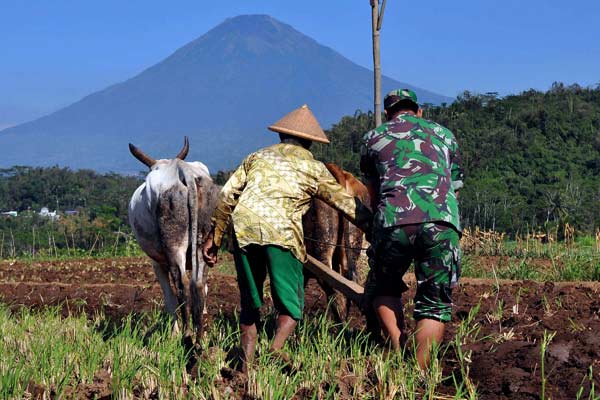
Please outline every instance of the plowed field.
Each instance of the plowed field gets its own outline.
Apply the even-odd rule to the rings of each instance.
[[[455,315],[446,332],[447,341],[452,340],[460,321],[467,317],[471,309],[480,303],[480,309],[473,322],[479,324],[481,340],[467,346],[471,353],[470,374],[482,399],[540,399],[541,376],[540,371],[540,343],[545,331],[557,333],[548,349],[546,358],[547,396],[553,399],[575,399],[580,386],[587,393],[591,385],[587,375],[592,365],[595,384],[599,388],[600,356],[600,283],[540,283],[529,281],[498,281],[463,279],[460,286],[455,292]],[[24,306],[34,308],[49,305],[61,304],[64,313],[94,313],[101,310],[111,318],[119,318],[130,313],[152,309],[161,303],[161,292],[149,263],[145,258],[113,259],[40,262],[0,262],[0,300],[14,307]],[[209,282],[209,316],[213,317],[220,313],[232,314],[238,303],[236,277],[211,271]],[[307,291],[306,306],[308,318],[324,309],[326,302],[324,293],[312,282]],[[448,371],[458,368],[456,358],[448,352],[444,357],[444,369]],[[362,321],[355,309],[353,325],[360,328]],[[405,296],[407,301],[414,296],[414,282],[408,280],[412,290]]]

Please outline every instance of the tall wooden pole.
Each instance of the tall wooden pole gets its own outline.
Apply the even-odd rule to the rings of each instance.
[[[380,12],[379,5],[379,0],[369,0],[372,8],[372,29],[373,51],[374,75],[374,105],[375,125],[378,126],[382,124],[381,115],[381,74],[380,51],[380,32],[385,8],[386,0],[383,0],[382,6]]]

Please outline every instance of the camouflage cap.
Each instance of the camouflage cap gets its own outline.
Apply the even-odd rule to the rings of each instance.
[[[409,89],[397,89],[391,91],[385,96],[384,101],[384,108],[388,109],[392,107],[399,102],[403,100],[408,100],[412,102],[418,106],[418,102],[417,97],[415,92]]]

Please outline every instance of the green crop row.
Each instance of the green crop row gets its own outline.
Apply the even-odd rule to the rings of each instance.
[[[243,393],[262,399],[316,398],[439,399],[478,399],[478,388],[469,376],[471,353],[466,346],[483,340],[479,324],[474,321],[480,307],[474,307],[466,318],[459,323],[454,339],[436,350],[437,360],[426,374],[418,369],[412,355],[389,353],[369,341],[367,336],[344,325],[335,324],[323,317],[303,321],[286,349],[292,356],[291,369],[287,370],[282,363],[269,357],[266,335],[261,333],[258,349],[259,356],[246,378],[231,369],[231,354],[235,352],[238,335],[236,319],[218,316],[211,325],[197,350],[186,352],[181,344],[181,336],[172,330],[170,321],[158,312],[130,316],[117,323],[99,315],[92,319],[81,316],[61,317],[59,309],[51,308],[38,311],[23,309],[13,311],[0,304],[0,399],[27,399],[33,394],[54,398],[97,398],[107,396],[114,398],[209,399],[239,398]],[[451,357],[457,368],[444,372],[441,367],[444,357]],[[596,399],[591,377],[591,391],[579,391],[581,399]],[[540,365],[544,365],[545,350],[552,337],[550,333],[544,337]],[[273,321],[272,314],[264,326],[269,326]]]

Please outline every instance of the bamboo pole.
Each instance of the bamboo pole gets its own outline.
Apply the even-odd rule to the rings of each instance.
[[[382,96],[381,91],[381,72],[380,49],[380,33],[386,4],[386,0],[382,1],[381,10],[379,7],[379,0],[370,0],[372,11],[372,30],[373,52],[374,74],[374,107],[375,125],[378,126],[382,124],[381,113],[381,100]]]
[[[118,245],[119,243],[119,239],[121,234],[120,230],[120,226],[118,229],[118,232],[116,234],[116,238],[114,246],[113,255],[114,256],[116,257]]]
[[[35,258],[35,225],[33,225],[32,228],[32,258]]]
[[[16,248],[15,244],[14,235],[11,227],[10,232],[12,245],[11,246],[11,258],[15,258],[16,254]]]
[[[55,256],[57,258],[58,258],[58,254],[55,238],[54,234],[52,234],[52,242],[54,250]]]
[[[68,238],[66,231],[66,228],[63,232],[65,239],[67,250],[68,255],[70,256],[71,254]]]
[[[385,8],[386,4],[386,0],[383,0],[382,3],[378,18],[377,29],[379,32],[381,29],[381,25],[382,25]]]
[[[96,236],[91,248],[90,248],[88,256],[91,256],[94,249],[99,238],[99,234],[97,233],[96,232]]]

